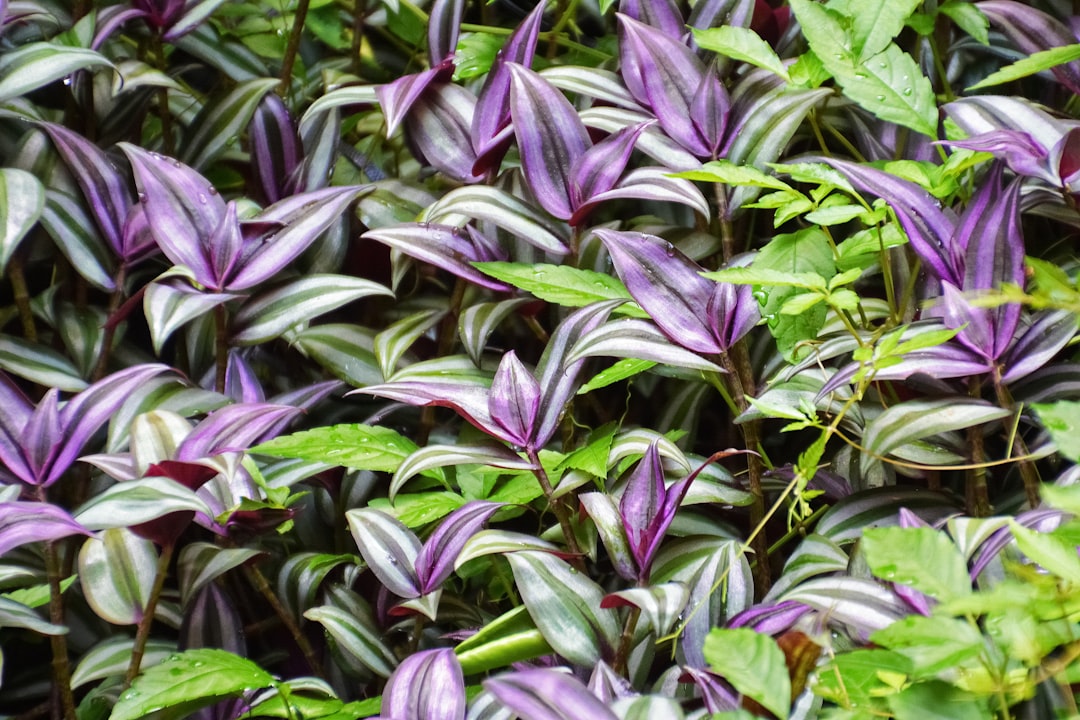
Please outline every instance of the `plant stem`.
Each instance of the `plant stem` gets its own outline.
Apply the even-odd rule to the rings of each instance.
[[[749,490],[754,500],[750,506],[750,526],[756,528],[765,521],[765,504],[762,483],[764,468],[759,454],[760,438],[760,429],[758,420],[750,420],[739,425],[746,448],[752,452],[747,456]],[[745,412],[750,407],[746,397],[746,388],[754,386],[753,372],[745,342],[740,340],[729,351],[720,356],[721,363],[727,371],[727,378],[731,395],[740,413]],[[757,560],[754,569],[755,596],[762,598],[772,586],[768,557],[769,546],[764,526],[755,535],[751,546]]]
[[[312,673],[320,677],[324,676],[322,666],[312,646],[293,617],[281,602],[265,577],[257,567],[243,566],[243,572],[251,584],[263,597],[268,603],[282,622],[303,654]]]
[[[220,393],[225,393],[228,364],[228,311],[224,304],[214,307],[216,334],[215,346],[216,358],[216,371],[215,390]]]
[[[168,101],[168,87],[161,86],[157,90],[158,113],[161,124],[162,146],[164,154],[171,156],[175,153],[171,114]],[[152,48],[157,69],[166,74],[168,69],[165,56],[161,33],[155,31],[151,36]]]
[[[640,608],[636,606],[632,606],[628,612],[620,638],[618,649],[612,665],[614,672],[625,677],[628,673],[628,660],[632,645],[636,628],[641,612]]]
[[[536,466],[533,472],[538,481],[551,509],[557,518],[563,533],[569,551],[575,555],[574,562],[578,569],[582,569],[580,557],[581,551],[575,536],[567,507],[559,498],[554,498],[554,489],[540,461],[538,451],[533,448],[527,448],[528,459]]]
[[[123,689],[130,687],[134,679],[138,676],[147,643],[149,639],[156,609],[162,591],[174,550],[174,544],[163,546],[159,555],[154,579],[146,606],[138,624],[130,661],[125,677]]]
[[[1036,466],[1028,459],[1020,459],[1017,464],[1023,483],[1026,498],[1030,508],[1036,508],[1040,501],[1040,492],[1041,480]],[[993,379],[995,390],[999,405],[1005,409],[1013,409],[1014,401],[1008,389],[1000,379],[1000,369],[995,369]],[[1026,456],[1030,453],[1021,435],[1010,433],[1011,443],[1007,450],[1008,454],[1012,456],[1014,445],[1019,452],[1019,456]]]
[[[980,466],[985,460],[985,448],[981,424],[967,428],[967,434],[971,463],[974,467],[966,471],[966,501],[968,513],[975,517],[986,517],[990,515],[992,510],[989,499],[989,494],[986,477],[986,468]],[[978,398],[981,394],[981,382],[977,379],[973,379],[969,392],[971,397]]]
[[[12,285],[13,293],[23,330],[24,338],[30,342],[37,342],[37,331],[30,303],[30,298],[24,272],[24,260],[22,252],[17,251],[11,258],[8,267],[8,275]]]
[[[293,24],[282,61],[281,76],[278,93],[282,98],[286,98],[291,86],[293,69],[309,7],[309,0],[299,0],[293,20]]]
[[[64,720],[76,720],[76,708],[72,688],[66,634],[50,635],[50,642],[52,654],[52,671],[54,690],[59,696],[60,713]],[[44,551],[46,569],[50,593],[49,608],[50,622],[56,625],[65,625],[65,612],[61,586],[61,571],[57,548],[58,541],[46,541]],[[43,488],[38,494],[44,495]],[[54,708],[54,717],[57,714]]]
[[[117,272],[115,279],[116,288],[110,298],[106,316],[106,323],[104,328],[101,353],[92,375],[92,381],[100,380],[105,376],[111,353],[111,347],[114,341],[117,323],[113,322],[113,316],[119,308],[124,298],[124,286],[126,271],[126,266],[122,263]]]

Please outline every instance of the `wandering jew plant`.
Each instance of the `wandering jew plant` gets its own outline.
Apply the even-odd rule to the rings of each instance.
[[[1000,718],[1068,716],[1076,707],[1080,404],[1077,164],[1080,21],[1069,3],[1040,0],[741,0],[497,3],[195,1],[0,0],[0,708],[11,717],[130,720],[159,717],[431,720],[629,718]]]

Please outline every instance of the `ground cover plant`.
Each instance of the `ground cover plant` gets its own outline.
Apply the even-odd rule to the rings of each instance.
[[[338,0],[133,0],[128,2],[0,0],[0,716],[21,718],[414,719],[1073,717],[1080,674],[1080,368],[1074,354],[1080,308],[1075,240],[1080,223],[1080,26],[1069,2],[840,0],[560,0],[542,4]]]

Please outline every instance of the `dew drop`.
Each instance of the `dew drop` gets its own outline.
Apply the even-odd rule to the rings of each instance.
[[[392,566],[396,566],[399,564],[397,559],[393,556],[388,554],[386,557],[386,561]]]
[[[876,96],[876,98],[879,102],[883,102],[885,100],[885,96],[880,94]]]
[[[232,146],[236,144],[238,140],[237,136],[234,135],[229,137],[226,141],[226,145]]]
[[[140,696],[140,692],[136,690],[127,690],[121,697],[125,700],[132,700]]]
[[[64,86],[71,86],[72,82],[72,78],[69,74],[69,76],[65,76],[62,81]]]
[[[878,66],[882,69],[887,69],[888,65],[885,61],[880,61]]]
[[[208,201],[208,197],[204,194],[199,192],[198,197],[198,201],[202,204],[206,205]]]
[[[214,196],[218,194],[218,192],[215,187],[209,185],[208,189],[208,193],[212,196]]]
[[[908,87],[903,89],[902,94],[905,96],[910,96],[912,93],[912,88]]]
[[[675,248],[673,244],[669,242],[666,246],[665,250],[667,257],[673,257],[675,254]]]
[[[144,193],[138,193],[138,198],[139,202],[144,203],[148,202],[148,196]]]
[[[194,667],[202,667],[205,663],[202,661],[196,661],[191,665]]]

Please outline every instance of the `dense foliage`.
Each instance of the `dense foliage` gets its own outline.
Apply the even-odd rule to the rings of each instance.
[[[1075,716],[1080,662],[1080,365],[1072,362],[1080,309],[1074,241],[1080,224],[1080,18],[1065,0],[697,0],[564,0],[539,4],[338,0],[0,0],[0,715],[24,718],[385,718],[389,720],[711,718],[990,718]]]

